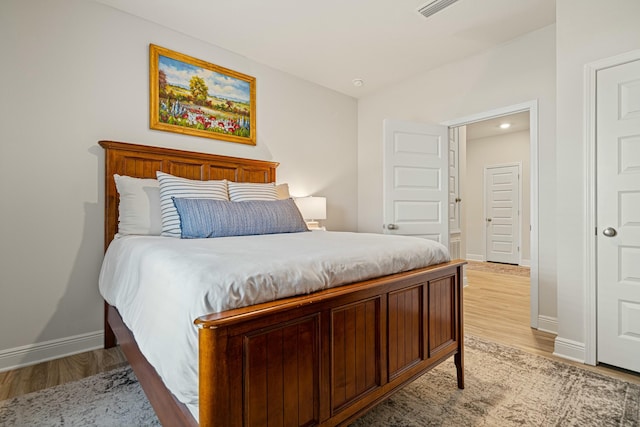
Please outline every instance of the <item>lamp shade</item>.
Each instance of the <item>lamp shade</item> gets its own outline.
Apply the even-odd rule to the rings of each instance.
[[[326,197],[320,197],[310,196],[308,197],[295,198],[295,202],[302,215],[305,220],[322,220],[326,219]]]

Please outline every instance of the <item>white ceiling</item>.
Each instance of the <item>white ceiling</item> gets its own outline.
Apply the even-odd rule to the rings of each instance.
[[[425,0],[242,0],[94,0],[234,52],[261,63],[348,95],[360,97],[384,87],[452,61],[468,56],[555,22],[555,0],[461,0],[427,19],[417,12],[418,7],[427,4]],[[364,85],[356,88],[351,81],[356,78],[364,79]],[[214,63],[216,58],[199,58]]]
[[[505,134],[527,130],[530,128],[529,113],[528,111],[525,112],[517,113],[496,118],[473,123],[466,126],[466,137],[467,141],[475,139]],[[501,129],[499,126],[503,123],[509,123],[511,126],[507,129]]]

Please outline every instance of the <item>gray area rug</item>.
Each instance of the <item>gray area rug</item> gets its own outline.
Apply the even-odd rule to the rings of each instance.
[[[466,390],[457,390],[453,361],[446,362],[387,399],[353,424],[354,427],[375,426],[578,426],[640,426],[640,386],[477,338],[467,336],[465,358]],[[0,426],[151,426],[160,425],[130,368],[125,367],[78,381],[0,402]]]
[[[160,426],[158,419],[130,367],[127,366],[80,380],[6,400],[0,402],[0,426],[79,426],[111,426],[115,427],[136,426]]]
[[[372,411],[357,421],[353,426],[587,426],[623,426],[628,427],[640,425],[640,385],[623,381],[574,366],[477,338],[466,336],[465,341],[465,390],[456,389],[456,378],[454,364],[445,362],[375,407]]]

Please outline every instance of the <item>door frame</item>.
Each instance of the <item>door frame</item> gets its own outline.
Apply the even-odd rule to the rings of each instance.
[[[518,238],[517,245],[520,249],[522,241],[522,215],[520,214],[522,210],[522,180],[520,176],[522,172],[522,162],[512,162],[508,163],[489,165],[484,166],[483,171],[483,212],[485,219],[485,227],[483,228],[484,250],[485,251],[484,256],[485,260],[488,260],[488,239],[486,222],[488,205],[487,195],[488,185],[486,178],[488,169],[507,167],[517,167],[518,171],[518,213],[517,220]],[[518,248],[518,265],[520,265],[522,261],[522,251]]]
[[[529,128],[530,140],[530,262],[530,326],[537,329],[539,324],[539,248],[539,222],[538,207],[539,203],[538,182],[539,173],[538,150],[538,99],[533,100],[480,113],[443,122],[441,124],[451,127],[457,127],[467,125],[476,122],[521,112],[530,111],[530,124]]]
[[[640,49],[629,52],[592,62],[585,65],[584,70],[584,135],[586,148],[583,161],[586,173],[586,178],[584,187],[585,201],[584,211],[585,213],[584,222],[586,226],[584,242],[584,275],[587,288],[584,293],[584,302],[585,312],[584,323],[585,331],[584,354],[586,364],[597,365],[597,245],[596,241],[597,223],[596,211],[597,207],[596,177],[596,107],[597,71],[635,61],[640,59]]]

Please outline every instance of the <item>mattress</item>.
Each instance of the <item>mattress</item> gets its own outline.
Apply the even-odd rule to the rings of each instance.
[[[99,279],[99,289],[105,300],[117,308],[124,322],[132,332],[141,351],[155,368],[169,390],[188,407],[197,420],[198,386],[198,332],[192,321],[202,315],[298,295],[449,261],[448,251],[442,244],[421,238],[375,234],[316,231],[312,232],[200,239],[181,239],[151,236],[126,236],[113,240],[105,255]]]

